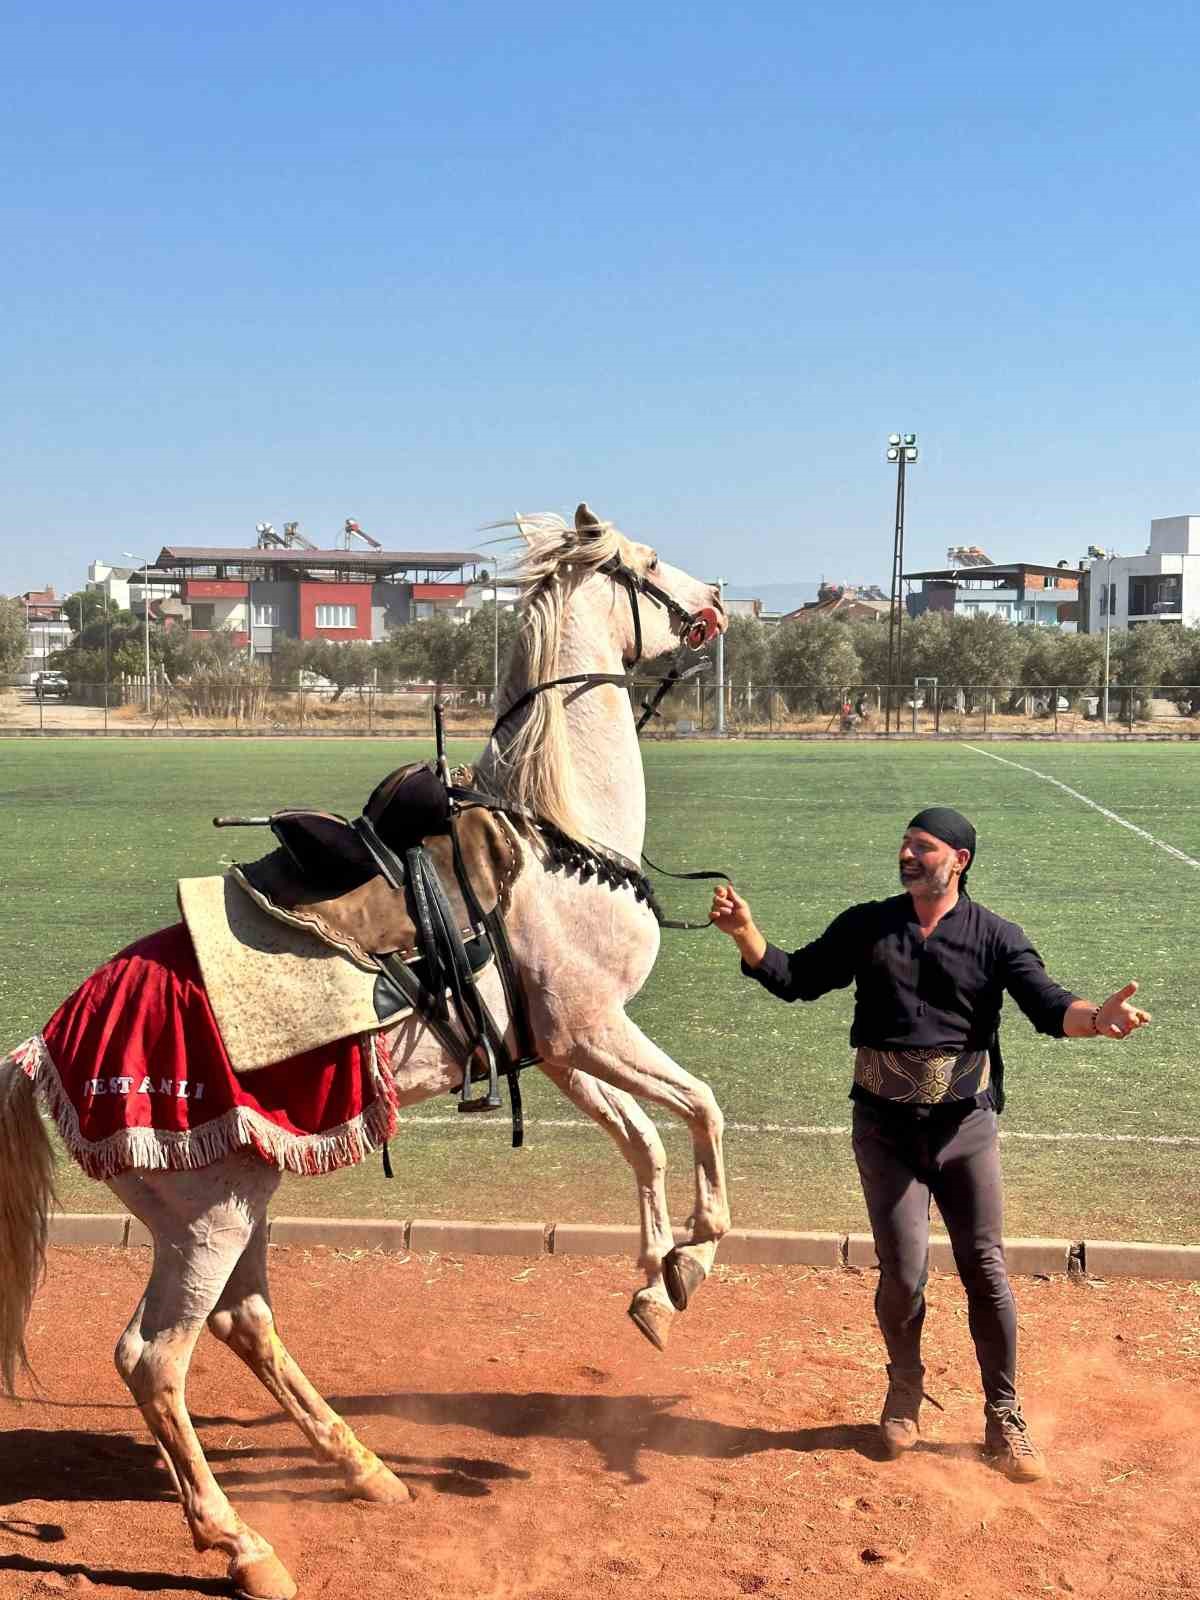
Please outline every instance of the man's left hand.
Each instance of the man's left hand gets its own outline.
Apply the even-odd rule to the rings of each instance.
[[[1130,981],[1101,1004],[1095,1016],[1094,1029],[1095,1033],[1107,1038],[1125,1039],[1130,1033],[1152,1021],[1150,1013],[1130,1003],[1138,988],[1137,981]]]

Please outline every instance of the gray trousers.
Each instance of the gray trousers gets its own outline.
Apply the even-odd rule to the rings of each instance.
[[[902,1110],[892,1115],[856,1101],[853,1113],[853,1144],[880,1266],[874,1309],[892,1365],[909,1373],[920,1367],[927,1278],[930,1204],[936,1202],[950,1238],[956,1266],[967,1293],[969,1326],[978,1359],[986,1402],[1001,1408],[1016,1407],[1016,1314],[1002,1248],[1002,1190],[995,1111],[977,1107],[962,1117],[906,1118]]]

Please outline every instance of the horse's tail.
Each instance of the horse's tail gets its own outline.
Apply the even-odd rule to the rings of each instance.
[[[33,1083],[12,1056],[0,1058],[0,1388],[11,1396],[19,1372],[28,1370],[25,1330],[33,1298],[43,1273],[50,1211],[53,1200],[53,1151],[38,1109]]]

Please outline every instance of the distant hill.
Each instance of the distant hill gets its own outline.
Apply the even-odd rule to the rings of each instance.
[[[756,599],[761,600],[766,611],[785,613],[817,598],[819,583],[815,582],[804,582],[727,585],[725,593],[731,598],[743,600]]]

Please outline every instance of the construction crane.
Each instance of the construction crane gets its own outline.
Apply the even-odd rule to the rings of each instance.
[[[373,549],[381,551],[383,547],[380,541],[363,531],[357,521],[347,518],[344,524],[344,547],[349,551],[352,539],[357,538]]]

